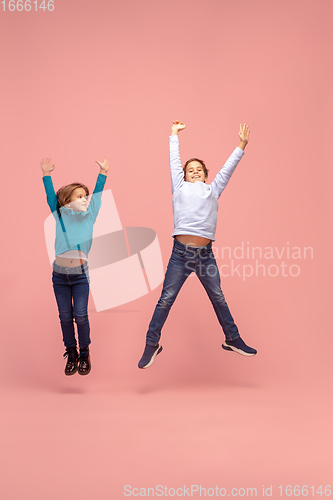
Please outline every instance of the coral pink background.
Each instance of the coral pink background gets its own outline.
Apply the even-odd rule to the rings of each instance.
[[[263,485],[274,487],[273,499],[279,497],[278,485],[330,485],[332,438],[331,304],[332,182],[331,121],[332,111],[332,75],[331,62],[333,6],[331,0],[305,1],[150,0],[117,2],[104,0],[55,0],[55,12],[0,12],[1,34],[1,253],[1,306],[2,464],[1,499],[124,499],[124,486],[139,487],[198,485],[205,487],[257,487],[260,498]],[[193,155],[205,159],[211,179],[237,144],[239,123],[249,123],[252,138],[244,156],[221,199],[215,247],[238,247],[243,241],[253,247],[313,247],[313,258],[295,260],[301,271],[298,277],[223,277],[222,288],[243,338],[259,350],[255,359],[221,351],[223,336],[205,292],[194,277],[187,282],[171,312],[162,336],[163,352],[150,369],[139,371],[136,364],[142,352],[147,327],[162,287],[133,302],[101,313],[91,312],[93,370],[88,377],[64,378],[61,335],[42,227],[48,212],[38,162],[49,155],[56,166],[53,176],[55,188],[78,179],[93,188],[98,169],[93,160],[109,157],[111,169],[106,186],[112,189],[123,226],[144,226],[157,230],[165,268],[171,251],[173,222],[168,157],[168,136],[172,119],[183,119],[187,126],[180,139],[182,161]],[[281,264],[279,258],[262,264]]]

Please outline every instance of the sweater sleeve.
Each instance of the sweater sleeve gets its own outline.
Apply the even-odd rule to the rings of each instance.
[[[56,214],[58,203],[57,197],[54,188],[52,179],[50,175],[44,175],[42,179],[43,179],[43,182],[46,194],[48,204],[52,213],[56,216]]]
[[[179,150],[179,142],[178,135],[173,135],[169,137],[169,154],[171,175],[172,193],[174,194],[181,188],[184,183],[184,174],[180,157]]]
[[[96,185],[94,190],[90,201],[91,212],[93,219],[94,223],[96,219],[99,211],[101,207],[101,198],[104,187],[106,182],[107,176],[102,174],[99,174],[97,178]]]
[[[240,160],[244,154],[244,152],[241,148],[237,147],[230,156],[224,165],[218,173],[215,178],[211,184],[212,191],[217,199],[218,199],[228,183],[229,180]]]

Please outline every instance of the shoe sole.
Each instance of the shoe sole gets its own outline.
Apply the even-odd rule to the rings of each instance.
[[[155,358],[163,349],[162,345],[161,347],[160,345],[159,349],[157,349],[151,358],[148,364],[142,367],[138,367],[141,369],[143,369],[147,368],[153,364]]]
[[[255,355],[258,353],[246,353],[246,352],[241,350],[234,347],[232,347],[225,343],[223,343],[222,346],[222,348],[229,351],[233,351],[238,353],[244,356],[246,356],[250,357]]]

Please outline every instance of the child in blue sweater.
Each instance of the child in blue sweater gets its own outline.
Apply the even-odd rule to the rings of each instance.
[[[221,345],[224,350],[236,352],[245,356],[252,356],[256,354],[256,350],[246,345],[240,336],[221,289],[219,272],[212,249],[212,243],[215,239],[218,205],[218,199],[243,155],[249,139],[249,127],[245,124],[240,127],[239,135],[240,143],[210,185],[206,184],[208,171],[203,161],[196,158],[189,159],[182,168],[179,152],[178,132],[185,129],[185,123],[174,120],[169,139],[171,176],[172,184],[174,220],[174,228],[173,232],[174,242],[172,254],[168,264],[161,296],[157,304],[147,332],[144,352],[138,364],[139,368],[148,368],[153,362],[156,356],[162,351],[162,347],[159,343],[162,328],[166,320],[170,310],[181,288],[189,275],[193,272],[198,276],[208,295],[227,340]],[[194,311],[198,305],[194,303],[193,307]]]
[[[55,193],[51,177],[51,173],[55,167],[49,158],[41,160],[41,166],[43,173],[43,181],[47,197],[47,202],[56,221],[55,258],[53,266],[52,282],[57,303],[64,344],[66,349],[64,356],[67,360],[65,371],[65,375],[74,375],[77,371],[81,375],[87,375],[91,370],[91,365],[89,352],[90,338],[90,328],[87,309],[88,305],[89,283],[88,254],[92,245],[93,227],[101,206],[101,197],[109,167],[108,161],[98,162],[100,170],[94,191],[89,202],[89,190],[84,184],[74,183],[61,188]],[[78,356],[73,319],[77,323],[80,356]]]

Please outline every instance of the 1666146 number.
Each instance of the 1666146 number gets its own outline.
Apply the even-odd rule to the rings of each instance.
[[[47,11],[53,11],[55,6],[54,5],[54,0],[45,0],[41,1],[35,0],[2,0],[1,3],[3,7],[3,11],[11,11],[9,12],[17,11],[21,12],[24,11],[28,12],[29,11],[33,11],[37,12],[38,10]]]
[[[317,496],[324,497],[331,496],[331,486],[329,485],[323,486],[321,485],[317,487],[313,486],[315,485],[310,486],[304,485],[297,485],[293,486],[290,485],[286,486],[278,486],[280,496],[293,497],[298,497],[313,496],[311,497]]]

